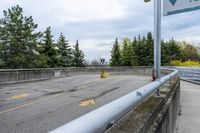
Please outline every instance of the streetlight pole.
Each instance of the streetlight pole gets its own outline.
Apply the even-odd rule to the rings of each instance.
[[[161,0],[154,0],[154,67],[156,78],[157,80],[161,78],[161,68],[160,70],[161,62]],[[159,95],[159,90],[157,92]]]
[[[161,0],[154,0],[154,66],[153,73],[152,77],[154,81],[154,76],[155,74],[156,80],[159,80],[161,77]],[[144,2],[149,2],[152,0],[144,0]],[[160,95],[159,93],[159,89],[158,88],[157,94]]]

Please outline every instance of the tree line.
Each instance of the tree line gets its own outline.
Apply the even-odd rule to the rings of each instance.
[[[47,27],[45,31],[41,32],[37,30],[38,25],[33,22],[32,16],[27,17],[23,15],[23,9],[17,5],[7,10],[3,10],[3,17],[0,21],[0,68],[9,68],[13,69],[20,68],[44,68],[67,67],[82,67],[89,64],[85,60],[83,51],[79,47],[79,41],[77,40],[75,45],[72,48],[69,44],[69,42],[61,32],[59,38],[56,42],[53,38],[55,37],[52,34],[51,27]],[[141,37],[140,35],[136,37],[132,40],[128,38],[124,38],[120,43],[117,38],[113,45],[111,52],[111,58],[109,64],[112,66],[153,66],[154,62],[153,55],[153,47],[154,41],[151,31],[145,36]],[[178,42],[173,39],[161,42],[162,60],[162,65],[170,65],[170,62],[175,61],[200,61],[199,49],[191,44],[186,42]],[[99,65],[99,60],[93,60],[90,64],[94,66]]]
[[[120,44],[117,38],[113,45],[113,47],[111,51],[111,55],[110,64],[112,66],[153,66],[154,62],[154,54],[153,50],[154,40],[151,32],[150,32],[145,36],[141,37],[140,35],[132,40],[128,38],[124,38]],[[195,61],[200,62],[200,55],[198,47],[186,42],[178,42],[176,41],[172,38],[171,40],[167,41],[166,42],[162,40],[161,43],[161,64],[164,65],[171,65],[170,63],[175,60],[183,61],[183,62],[191,60],[191,61]]]
[[[3,17],[0,21],[0,68],[12,68],[10,69],[19,68],[41,68],[68,67],[70,66],[81,67],[85,65],[84,53],[81,49],[80,51],[78,39],[74,47],[70,47],[69,42],[61,32],[59,38],[56,42],[54,42],[51,27],[47,27],[47,29],[43,32],[37,32],[38,25],[33,22],[32,16],[28,17],[23,15],[23,9],[17,5],[6,11],[5,9],[3,12]]]

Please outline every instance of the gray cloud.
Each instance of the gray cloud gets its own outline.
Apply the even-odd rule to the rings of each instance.
[[[70,44],[73,45],[77,39],[79,39],[81,48],[84,50],[87,59],[99,58],[97,56],[104,56],[107,58],[109,58],[112,45],[116,37],[120,39],[127,37],[133,38],[139,34],[145,35],[149,31],[153,32],[153,2],[145,3],[141,0],[142,1],[134,0],[90,0],[56,0],[58,1],[50,0],[44,0],[40,1],[30,0],[25,1],[19,0],[12,0],[12,2],[7,0],[1,0],[0,5],[0,11],[1,11],[10,7],[17,4],[24,8],[24,14],[29,16],[32,15],[36,23],[40,24],[38,30],[44,31],[47,26],[51,26],[54,35],[56,40],[61,32],[70,40]],[[175,39],[189,41],[195,43],[200,43],[200,18],[199,11],[193,11],[195,12],[186,13],[172,16],[162,17],[162,38],[166,40],[174,37]],[[0,17],[3,17],[1,12]]]

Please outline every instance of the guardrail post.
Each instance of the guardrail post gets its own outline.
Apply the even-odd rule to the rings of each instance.
[[[194,69],[192,69],[192,80],[194,80]]]

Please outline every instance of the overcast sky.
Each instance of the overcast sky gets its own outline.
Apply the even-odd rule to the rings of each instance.
[[[38,30],[43,32],[48,26],[52,26],[52,31],[54,35],[54,39],[57,40],[58,36],[62,32],[70,42],[70,45],[74,45],[75,42],[78,38],[80,45],[81,49],[83,50],[87,59],[91,60],[96,58],[103,57],[108,60],[110,58],[110,54],[111,48],[116,37],[120,39],[127,37],[132,39],[139,34],[144,35],[149,31],[153,32],[153,1],[148,3],[144,3],[143,0],[0,0],[0,17],[3,18],[3,11],[15,5],[20,5],[24,10],[24,14],[27,16],[33,16],[34,22],[39,25]],[[200,43],[200,11],[194,11],[187,13],[181,14],[164,17],[162,19],[162,39],[167,40],[173,37],[177,40],[183,40],[192,42],[198,44]]]

